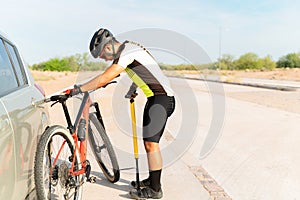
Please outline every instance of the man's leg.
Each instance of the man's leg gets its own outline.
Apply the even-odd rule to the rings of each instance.
[[[152,171],[158,170],[162,169],[162,158],[160,150],[159,143],[154,142],[144,141],[144,145],[147,153],[148,163],[149,169]]]
[[[144,141],[144,145],[147,153],[148,162],[149,172],[150,185],[153,190],[157,192],[161,189],[161,183],[160,183],[162,168],[162,158],[160,150],[159,143],[154,142]]]
[[[151,198],[158,199],[162,198],[163,194],[160,181],[161,180],[162,164],[162,158],[159,145],[160,138],[162,137],[164,131],[168,116],[167,115],[167,110],[168,96],[155,96],[150,98],[149,97],[144,109],[143,124],[143,136],[145,149],[147,153],[149,172],[149,178],[146,179],[147,185],[146,187],[141,189],[141,193],[133,190],[129,192],[132,198],[139,199],[140,197],[147,198]],[[131,185],[136,185],[135,183]]]

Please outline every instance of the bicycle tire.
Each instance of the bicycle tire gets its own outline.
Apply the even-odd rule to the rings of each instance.
[[[35,157],[34,170],[34,177],[36,188],[37,199],[41,200],[52,199],[59,199],[78,200],[82,200],[82,188],[80,184],[72,186],[70,184],[70,180],[74,181],[77,183],[81,181],[83,176],[82,175],[74,177],[69,176],[69,171],[73,163],[70,160],[70,156],[73,157],[74,147],[74,143],[73,139],[71,135],[67,129],[59,125],[55,125],[48,128],[42,135],[39,141]],[[52,165],[52,161],[57,157],[57,151],[59,151],[61,146],[63,146],[62,150],[59,155],[60,156],[57,161],[54,169],[52,169],[52,174],[50,174],[50,169]],[[78,167],[78,156],[75,161],[75,166]],[[67,142],[63,145],[60,145],[65,141]],[[66,191],[71,190],[68,192]]]
[[[89,124],[89,136],[88,136],[91,148],[94,154],[96,160],[103,173],[109,182],[113,183],[119,181],[120,177],[120,172],[118,163],[116,155],[114,151],[111,143],[108,137],[104,128],[97,118],[95,113],[90,113],[89,118],[90,119]]]

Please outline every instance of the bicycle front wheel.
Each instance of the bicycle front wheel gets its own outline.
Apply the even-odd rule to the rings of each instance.
[[[97,118],[95,113],[90,113],[89,118],[90,119],[89,124],[89,141],[91,145],[91,148],[97,161],[105,176],[110,182],[114,183],[118,181],[120,177],[119,165],[118,164],[115,152],[114,151],[111,143],[108,137],[104,128],[101,124]]]
[[[72,161],[74,153],[73,139],[70,134],[68,130],[61,126],[52,126],[45,131],[41,137],[37,149],[35,159],[34,171],[35,179],[36,191],[38,199],[41,200],[55,199],[60,200],[81,200],[82,192],[82,188],[80,183],[82,176],[78,176],[74,177],[70,175],[70,170],[72,166]],[[78,158],[75,158],[75,170],[79,168]]]

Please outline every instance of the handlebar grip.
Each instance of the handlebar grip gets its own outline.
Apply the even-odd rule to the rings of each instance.
[[[71,95],[62,94],[64,95],[55,95],[50,97],[50,101],[57,101],[62,102],[67,100],[70,96]]]

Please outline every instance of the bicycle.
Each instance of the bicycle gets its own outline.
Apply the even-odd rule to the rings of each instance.
[[[90,96],[90,92],[84,92],[82,100],[73,126],[66,102],[71,97],[69,94],[55,95],[45,100],[45,102],[54,102],[51,107],[60,102],[62,106],[68,127],[66,128],[60,125],[54,125],[46,129],[39,141],[35,158],[35,163],[34,172],[37,196],[39,200],[50,199],[80,200],[82,195],[82,184],[86,181],[91,182],[95,182],[95,177],[90,176],[91,171],[91,167],[90,163],[87,159],[87,137],[95,158],[103,173],[110,183],[116,183],[120,177],[120,172],[116,156],[110,141],[106,133],[99,107],[98,102],[92,102]],[[114,80],[103,87],[116,82]]]

